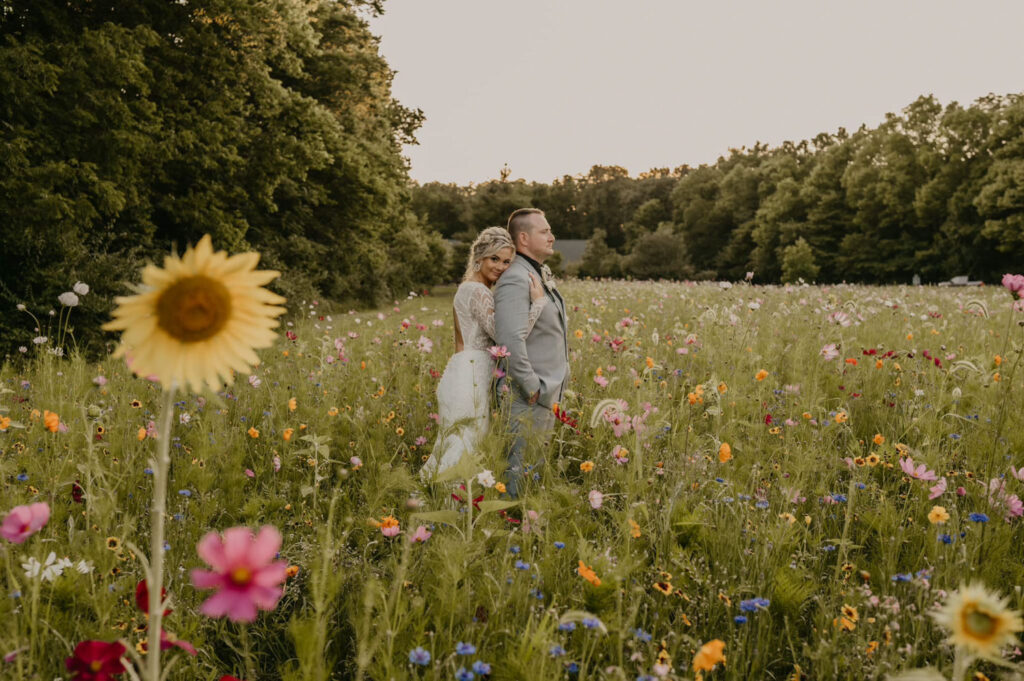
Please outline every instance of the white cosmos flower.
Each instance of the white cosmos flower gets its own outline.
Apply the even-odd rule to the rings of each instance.
[[[43,336],[38,336],[34,338],[33,339],[33,343],[37,345],[41,345],[46,343],[48,339],[47,337]]]
[[[478,483],[487,488],[493,487],[496,483],[493,473],[489,470],[485,470],[477,475],[477,479]]]
[[[81,560],[73,566],[75,570],[82,574],[87,574],[93,571],[93,565],[89,561]]]
[[[26,353],[27,353],[28,349],[26,346],[19,346],[18,351],[23,354]]]
[[[73,292],[69,291],[63,293],[58,296],[58,301],[63,305],[67,307],[73,307],[79,305],[79,297]]]
[[[20,303],[16,305],[16,309],[19,311],[25,311],[26,309],[26,305]]]
[[[73,289],[74,292],[81,296],[87,295],[90,291],[90,287],[86,284],[79,281],[74,284]]]
[[[32,557],[20,565],[25,571],[25,576],[29,578],[39,577],[43,580],[52,582],[57,577],[63,573],[65,559],[57,561],[55,552],[51,551],[44,562],[40,563],[36,558]]]

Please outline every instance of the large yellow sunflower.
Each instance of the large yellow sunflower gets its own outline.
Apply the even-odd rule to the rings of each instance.
[[[1015,633],[1024,630],[1024,624],[1019,613],[1008,608],[1007,600],[990,592],[981,584],[961,585],[958,591],[950,595],[943,607],[933,615],[937,622],[951,631],[948,642],[966,649],[969,653],[988,658],[999,658],[1001,649],[1005,646],[1016,642]]]
[[[262,287],[280,275],[277,271],[255,271],[260,255],[252,252],[229,256],[225,251],[214,251],[207,234],[182,256],[165,256],[163,269],[149,264],[142,270],[142,284],[136,289],[137,295],[115,298],[114,319],[102,327],[107,330],[122,330],[123,334],[115,356],[129,355],[132,370],[138,375],[156,377],[165,389],[188,386],[198,392],[206,385],[215,391],[232,380],[232,369],[243,373],[259,361],[253,349],[271,346],[275,337],[276,317],[284,312],[284,299]]]

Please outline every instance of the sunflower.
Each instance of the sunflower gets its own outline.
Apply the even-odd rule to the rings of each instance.
[[[674,588],[671,583],[667,582],[655,582],[653,585],[655,589],[667,596],[673,594]]]
[[[274,318],[284,312],[284,299],[262,287],[278,276],[278,271],[256,271],[259,253],[245,253],[229,257],[226,252],[214,250],[208,234],[182,256],[165,256],[163,268],[148,264],[142,271],[142,283],[136,295],[118,298],[113,320],[104,325],[103,329],[124,331],[115,357],[131,353],[132,370],[138,375],[158,377],[166,389],[187,385],[198,393],[205,385],[216,391],[223,382],[231,383],[233,370],[244,372],[259,361],[253,349],[271,346],[275,337],[272,330],[278,323]]]
[[[1024,625],[1019,612],[1007,608],[1007,601],[990,592],[982,584],[968,584],[960,587],[933,616],[938,623],[951,631],[948,641],[973,653],[991,659],[999,659],[1001,647],[1016,643],[1015,633],[1024,630]]]

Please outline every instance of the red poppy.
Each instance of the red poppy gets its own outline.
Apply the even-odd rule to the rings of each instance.
[[[145,579],[138,582],[135,593],[136,604],[139,609],[149,615],[149,598],[148,583]],[[161,587],[161,601],[165,601],[167,593],[166,589]],[[170,609],[164,609],[163,617],[168,615],[173,611]]]
[[[80,485],[77,479],[72,485],[71,493],[74,503],[83,503],[84,497],[84,489]]]
[[[71,657],[66,658],[65,664],[68,670],[72,672],[75,681],[114,681],[114,677],[123,673],[125,669],[121,659],[125,652],[124,646],[118,642],[109,643],[102,641],[91,640],[81,642],[77,645]]]

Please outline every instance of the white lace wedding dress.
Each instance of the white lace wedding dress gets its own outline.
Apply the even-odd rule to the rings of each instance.
[[[490,398],[495,362],[487,350],[494,345],[495,328],[493,295],[487,286],[478,282],[462,282],[454,296],[454,310],[464,349],[450,358],[437,388],[439,427],[438,439],[432,454],[422,468],[420,474],[424,480],[428,480],[458,463],[464,452],[474,450],[488,431],[490,417]],[[532,302],[529,309],[527,333],[532,329],[547,300],[543,297]]]

